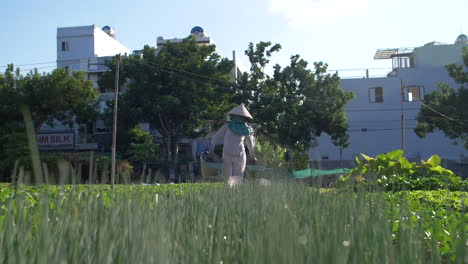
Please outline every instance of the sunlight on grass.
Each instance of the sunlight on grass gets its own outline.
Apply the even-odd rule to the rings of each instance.
[[[394,195],[389,198],[387,193],[343,193],[313,189],[304,185],[285,182],[266,187],[249,182],[233,188],[228,188],[220,183],[143,186],[118,185],[113,193],[107,185],[47,186],[36,186],[0,187],[0,231],[4,234],[0,242],[0,262],[5,263],[238,263],[425,263],[445,259],[466,261],[466,234],[463,221],[452,221],[448,232],[460,238],[450,241],[451,250],[444,253],[443,247],[432,247],[433,241],[425,234],[428,219],[413,224],[411,207],[404,205],[405,195]],[[433,238],[447,227],[442,225],[431,230]],[[455,200],[467,193],[457,193]]]

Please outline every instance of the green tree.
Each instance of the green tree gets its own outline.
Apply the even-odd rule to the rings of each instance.
[[[135,109],[130,107],[122,94],[119,94],[118,104],[117,127],[117,142],[116,149],[120,156],[127,159],[130,145],[133,139],[132,131],[140,122],[140,116]],[[113,100],[109,100],[102,116],[104,122],[109,131],[112,131],[113,113],[113,107],[114,103]],[[111,142],[109,137],[109,142],[107,142],[110,146]]]
[[[13,65],[9,65],[4,74],[0,76],[0,108],[1,110],[0,119],[2,123],[13,122],[22,122],[20,107],[24,105],[28,106],[31,112],[34,123],[34,127],[36,131],[45,123],[53,124],[53,120],[57,120],[67,125],[73,125],[73,123],[86,123],[95,120],[97,115],[96,107],[98,102],[96,101],[97,92],[91,81],[85,80],[85,76],[84,72],[75,71],[71,75],[67,69],[59,68],[49,73],[45,73],[41,74],[36,70],[30,72],[25,75],[21,75],[19,70],[14,71]]]
[[[137,127],[134,128],[129,131],[130,138],[130,142],[128,151],[129,157],[128,159],[130,162],[142,165],[142,179],[146,169],[148,162],[159,162],[164,160],[164,156],[162,152],[160,144],[157,144],[154,140],[152,135],[148,132],[144,131]]]
[[[32,118],[32,128],[37,132],[44,123],[52,124],[55,119],[69,126],[75,123],[92,123],[97,116],[96,106],[99,102],[95,99],[97,94],[91,81],[87,81],[83,72],[75,72],[71,74],[65,69],[57,69],[49,73],[40,74],[37,70],[32,71],[23,76],[18,69],[14,70],[14,65],[9,65],[4,74],[0,74],[0,128],[1,132],[0,139],[0,157],[3,169],[10,166],[14,160],[26,160],[21,155],[25,154],[26,138],[24,131],[25,125],[22,112],[29,112]]]
[[[344,107],[353,96],[351,92],[344,92],[339,86],[339,77],[335,74],[331,75],[326,73],[327,65],[321,62],[315,62],[313,70],[308,69],[308,63],[297,55],[291,57],[290,65],[283,68],[278,64],[273,67],[273,76],[265,75],[264,70],[273,52],[280,50],[279,44],[271,46],[271,42],[261,42],[254,47],[252,42],[246,52],[252,65],[250,72],[242,77],[239,83],[242,86],[235,99],[243,102],[249,106],[254,114],[255,121],[259,126],[259,132],[269,135],[269,138],[281,146],[287,149],[292,169],[295,170],[294,153],[307,151],[316,138],[323,132],[329,134],[335,144],[344,147],[348,146],[347,122]]]
[[[204,132],[200,130],[206,120],[218,119],[233,105],[228,102],[231,90],[231,73],[234,65],[231,61],[216,54],[214,45],[198,45],[194,39],[190,37],[179,43],[169,43],[159,49],[145,46],[140,55],[129,56],[123,60],[123,78],[129,81],[121,99],[135,116],[134,121],[149,123],[161,136],[165,145],[164,149],[170,170],[170,179],[174,181],[178,160],[178,141],[184,137],[196,137]]]
[[[432,133],[437,129],[442,131],[445,135],[454,140],[459,140],[463,143],[465,148],[468,149],[468,73],[467,69],[468,65],[468,47],[463,47],[462,54],[464,61],[464,66],[453,64],[446,66],[449,76],[459,85],[458,89],[451,87],[445,83],[439,83],[438,89],[424,96],[423,104],[417,117],[418,123],[414,131],[420,138],[424,138],[427,133]]]

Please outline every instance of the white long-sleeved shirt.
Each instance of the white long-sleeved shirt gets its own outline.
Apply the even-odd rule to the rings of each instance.
[[[216,133],[211,139],[211,143],[210,152],[213,152],[217,138],[223,138],[224,142],[223,151],[223,156],[228,155],[237,157],[241,156],[244,152],[244,140],[249,151],[249,154],[252,158],[256,156],[254,152],[255,140],[253,135],[246,136],[233,133],[228,127],[228,124],[224,124]]]

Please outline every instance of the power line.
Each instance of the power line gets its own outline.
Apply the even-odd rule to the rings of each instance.
[[[394,108],[384,108],[382,109],[349,109],[347,110],[345,109],[346,112],[373,112],[390,111],[401,111],[401,107],[400,109]],[[405,110],[420,110],[420,108],[405,108]]]
[[[396,130],[401,131],[401,128],[378,128],[372,129],[362,128],[364,129],[360,129],[356,130],[356,129],[353,130],[351,129],[347,131],[354,132],[364,132],[381,131],[391,131]],[[414,128],[405,128],[405,130],[412,130],[416,128]]]
[[[36,65],[41,65],[55,63],[57,62],[55,61],[51,62],[43,62],[35,63],[25,64],[15,65],[13,64],[14,67],[31,66]],[[10,65],[2,65],[4,66],[0,66],[0,68],[6,68]]]
[[[422,105],[432,111],[449,120],[463,125],[467,125],[466,124],[462,122],[468,122],[468,121],[464,120],[458,120],[450,117],[440,112],[425,104],[419,100],[416,99],[415,101],[419,102]]]
[[[211,83],[205,82],[174,72],[176,71],[194,76],[203,78],[226,84],[231,85],[224,80],[187,71],[173,67],[150,62],[142,59],[136,61],[138,61],[144,64],[153,68],[158,67],[162,71],[169,73],[171,73],[189,80],[207,85],[214,85]],[[393,108],[389,108],[385,109],[345,109],[345,112],[373,112],[396,111],[401,111],[401,109]],[[440,112],[425,104],[419,100],[415,100],[425,107],[436,113],[441,116],[451,121],[459,123],[465,125],[466,120],[457,120],[446,115]],[[15,65],[20,67],[24,66],[28,66],[49,64],[53,63],[56,64],[56,60],[51,62],[43,62]],[[29,69],[22,69],[24,70],[45,69],[49,68],[56,67],[56,65],[42,67]],[[350,71],[355,70],[366,70],[364,69],[341,69],[339,70],[329,70],[332,71],[342,71],[346,70]],[[315,102],[332,104],[334,105],[336,103],[323,101],[315,100]],[[76,62],[67,64],[67,66],[82,63],[80,61]],[[404,110],[420,110],[420,108],[408,108]],[[99,57],[89,57],[87,58],[81,58],[84,59],[97,58]],[[244,87],[246,86],[237,84],[239,88],[240,87]],[[354,121],[357,122],[370,122],[368,121]],[[0,66],[1,67],[8,67],[8,65]],[[385,68],[373,68],[376,69],[387,69]],[[164,68],[169,69],[169,70],[162,69]],[[430,118],[429,116],[424,118]],[[376,122],[381,120],[375,120]],[[394,121],[400,121],[399,119]]]
[[[138,61],[146,65],[154,68],[157,67],[162,71],[169,73],[171,73],[189,80],[193,81],[207,85],[212,85],[214,84],[201,81],[175,72],[176,71],[192,75],[192,76],[201,77],[207,79],[216,81],[222,83],[229,84],[224,80],[222,80],[208,76],[203,75],[183,70],[173,67],[159,64],[155,63],[149,62],[143,59],[141,59],[136,61]],[[344,112],[374,112],[395,111],[402,111],[398,108],[388,108],[386,109],[349,109]],[[418,100],[421,104],[429,108],[439,114],[453,121],[457,121],[442,114],[427,106]],[[316,100],[314,101],[327,104],[334,104],[336,103]],[[404,110],[420,110],[420,108],[407,108]],[[416,119],[407,119],[408,121],[413,120],[418,120]],[[240,87],[246,87],[241,85],[237,85]],[[359,69],[349,69],[352,70],[361,70]],[[162,68],[170,69],[171,70],[166,70]],[[396,121],[402,121],[400,120],[393,120]],[[376,122],[381,120],[375,120]],[[382,120],[383,123],[386,120]],[[385,69],[383,68],[377,68],[380,69]]]
[[[18,67],[29,66],[40,65],[49,64],[53,64],[51,63],[57,64],[57,61],[51,61],[47,62],[40,62],[24,64],[20,64],[16,65],[13,63],[12,63],[15,68]],[[105,56],[101,57],[87,57],[76,59],[71,60],[77,60],[79,61],[71,63],[65,63],[68,65],[78,64],[82,62],[80,60],[82,60],[87,59],[85,60],[94,59],[109,58],[110,60],[115,56]],[[2,65],[0,68],[6,68],[10,65]],[[60,61],[63,63],[64,63],[64,61]],[[70,60],[66,60],[66,61],[70,61]]]
[[[56,68],[56,66],[55,65],[51,66],[42,67],[36,68],[38,67],[26,69],[20,69],[24,71],[29,71],[37,69],[37,70],[51,68]]]
[[[165,72],[174,74],[178,76],[192,81],[207,85],[211,86],[214,84],[205,82],[192,78],[191,78],[187,76],[177,73],[173,71],[166,70],[164,69],[160,66],[153,65],[146,62],[141,62],[141,63],[153,68],[154,69],[160,70]]]
[[[402,119],[387,120],[375,119],[371,119],[369,120],[348,120],[348,122],[353,123],[360,123],[364,122],[362,123],[373,122],[400,122],[401,120]],[[405,119],[411,121],[415,121],[418,119]]]
[[[80,60],[82,60],[87,59],[85,60],[94,59],[108,58],[111,59],[115,57],[116,56],[105,56],[99,57],[94,56],[90,57],[84,57],[77,59],[66,60],[62,60],[61,62],[77,60],[79,61],[77,63],[81,63]],[[41,65],[46,64],[57,63],[57,61],[51,61],[47,62],[40,62],[24,64],[20,64],[16,65],[13,63],[14,67],[26,66]],[[9,66],[7,65],[2,65],[4,66],[0,66],[0,68],[5,68]],[[74,64],[76,64],[75,63],[71,63]]]
[[[328,70],[327,68],[327,71],[355,71],[372,70],[391,70],[391,68],[390,68],[386,67],[388,68],[367,68],[351,69],[330,69]]]
[[[166,68],[193,75],[194,76],[205,78],[224,83],[226,83],[226,81],[224,80],[222,80],[208,76],[203,75],[187,71],[175,68],[175,67],[168,66],[155,63],[149,62],[143,59],[139,59],[148,65],[151,65]]]
[[[55,68],[53,67],[60,68],[58,67],[60,66],[55,65],[50,65],[52,66],[37,67],[31,68],[20,68],[21,71],[31,71],[37,69],[37,70],[51,68]],[[67,64],[67,65],[61,66],[59,67],[62,68],[63,68],[67,66],[76,65],[81,63],[79,60],[78,62],[68,63]],[[15,66],[14,66],[15,68],[17,67]],[[47,63],[42,63],[45,64]]]

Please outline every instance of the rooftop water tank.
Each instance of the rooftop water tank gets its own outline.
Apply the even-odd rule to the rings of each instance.
[[[113,38],[115,38],[115,32],[111,27],[106,25],[107,26],[105,26],[101,29],[106,33]]]
[[[455,44],[468,44],[468,37],[464,34],[460,34],[462,35],[459,35],[455,41]]]

